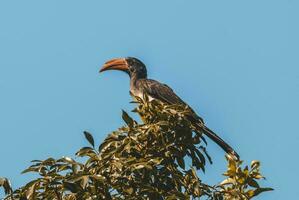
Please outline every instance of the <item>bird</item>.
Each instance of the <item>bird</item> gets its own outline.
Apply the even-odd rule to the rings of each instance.
[[[144,63],[138,59],[134,57],[125,57],[123,58],[118,58],[112,59],[108,61],[101,67],[100,72],[101,73],[108,70],[117,70],[122,71],[128,74],[130,78],[130,93],[134,96],[138,97],[142,99],[146,95],[150,101],[154,99],[160,101],[165,104],[170,105],[174,105],[174,104],[186,106],[189,110],[191,114],[188,118],[191,122],[197,132],[203,133],[209,138],[222,148],[228,155],[232,156],[238,161],[240,157],[238,154],[233,148],[214,132],[206,126],[202,118],[196,114],[196,112],[185,102],[167,85],[158,81],[148,78],[147,73],[147,69]]]

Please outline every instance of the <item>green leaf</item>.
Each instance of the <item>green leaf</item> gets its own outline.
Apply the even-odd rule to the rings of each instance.
[[[94,141],[93,137],[89,132],[85,131],[84,132],[85,137],[92,146],[93,148],[94,146]]]
[[[39,183],[35,182],[37,183],[32,184],[27,191],[26,194],[27,199],[35,199],[36,187],[36,185]]]
[[[24,174],[30,172],[38,172],[39,170],[39,168],[34,167],[30,167],[26,169],[21,172],[21,174]]]
[[[89,176],[82,176],[81,185],[81,186],[84,190],[89,180]]]
[[[125,191],[129,194],[132,195],[134,191],[134,189],[133,188],[129,188]]]
[[[260,167],[260,161],[256,160],[254,160],[251,162],[251,166],[252,170],[254,170]]]
[[[4,189],[5,194],[7,195],[11,193],[12,193],[12,188],[10,182],[7,178],[0,178],[0,187],[3,187]]]
[[[134,120],[127,114],[128,113],[123,110],[122,111],[122,118],[129,127],[132,128],[134,125]]]
[[[201,146],[200,148],[202,149],[206,157],[207,157],[210,164],[213,164],[212,158],[211,158],[206,149],[206,148]]]
[[[271,191],[275,190],[271,188],[259,188],[255,190],[254,193],[253,197],[258,195],[263,192]]]
[[[76,154],[76,156],[88,156],[89,154],[93,155],[91,154],[95,154],[94,149],[90,147],[84,147],[80,149]]]
[[[251,178],[249,178],[248,181],[248,185],[252,187],[259,188],[261,187],[259,185],[258,182]]]
[[[179,156],[176,157],[178,165],[183,169],[185,169],[185,163],[183,157]]]
[[[74,183],[68,182],[64,182],[63,185],[63,187],[67,190],[71,191],[72,193],[76,193],[83,190],[82,189],[79,185],[78,185]]]

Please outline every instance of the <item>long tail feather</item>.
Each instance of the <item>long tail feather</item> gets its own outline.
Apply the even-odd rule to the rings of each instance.
[[[205,126],[201,123],[196,123],[196,128],[200,130],[198,131],[203,130],[200,132],[202,132],[212,140],[216,143],[227,153],[235,157],[238,161],[240,157],[232,147],[223,140],[215,133],[207,127]]]

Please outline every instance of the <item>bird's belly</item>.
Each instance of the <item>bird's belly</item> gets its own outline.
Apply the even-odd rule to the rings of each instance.
[[[144,95],[143,92],[137,91],[131,91],[133,90],[129,91],[132,92],[130,93],[134,95],[132,96],[136,96],[142,99],[144,99]],[[147,96],[149,101],[152,101],[154,98],[148,95]]]

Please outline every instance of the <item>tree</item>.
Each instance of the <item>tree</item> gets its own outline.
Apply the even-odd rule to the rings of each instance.
[[[133,119],[123,110],[122,117],[126,125],[113,132],[96,148],[93,137],[90,133],[84,132],[86,138],[90,145],[79,150],[75,155],[84,159],[83,163],[69,157],[64,157],[59,159],[49,158],[45,160],[34,160],[32,165],[22,172],[25,173],[31,172],[38,174],[39,178],[33,180],[22,187],[12,192],[6,184],[6,200],[18,199],[22,200],[39,199],[71,200],[84,199],[109,199],[113,200],[128,199],[170,200],[177,199],[193,199],[236,200],[250,199],[263,192],[273,190],[269,188],[260,187],[259,180],[265,178],[260,174],[260,161],[252,161],[251,166],[242,167],[242,162],[227,155],[228,169],[224,174],[225,180],[213,186],[203,183],[198,176],[199,171],[205,172],[206,162],[213,163],[206,149],[206,142],[202,135],[194,132],[194,128],[186,116],[189,112],[187,108],[179,105],[165,105],[161,102],[144,100],[136,97],[137,108],[133,111],[139,114],[144,123],[139,123]]]

